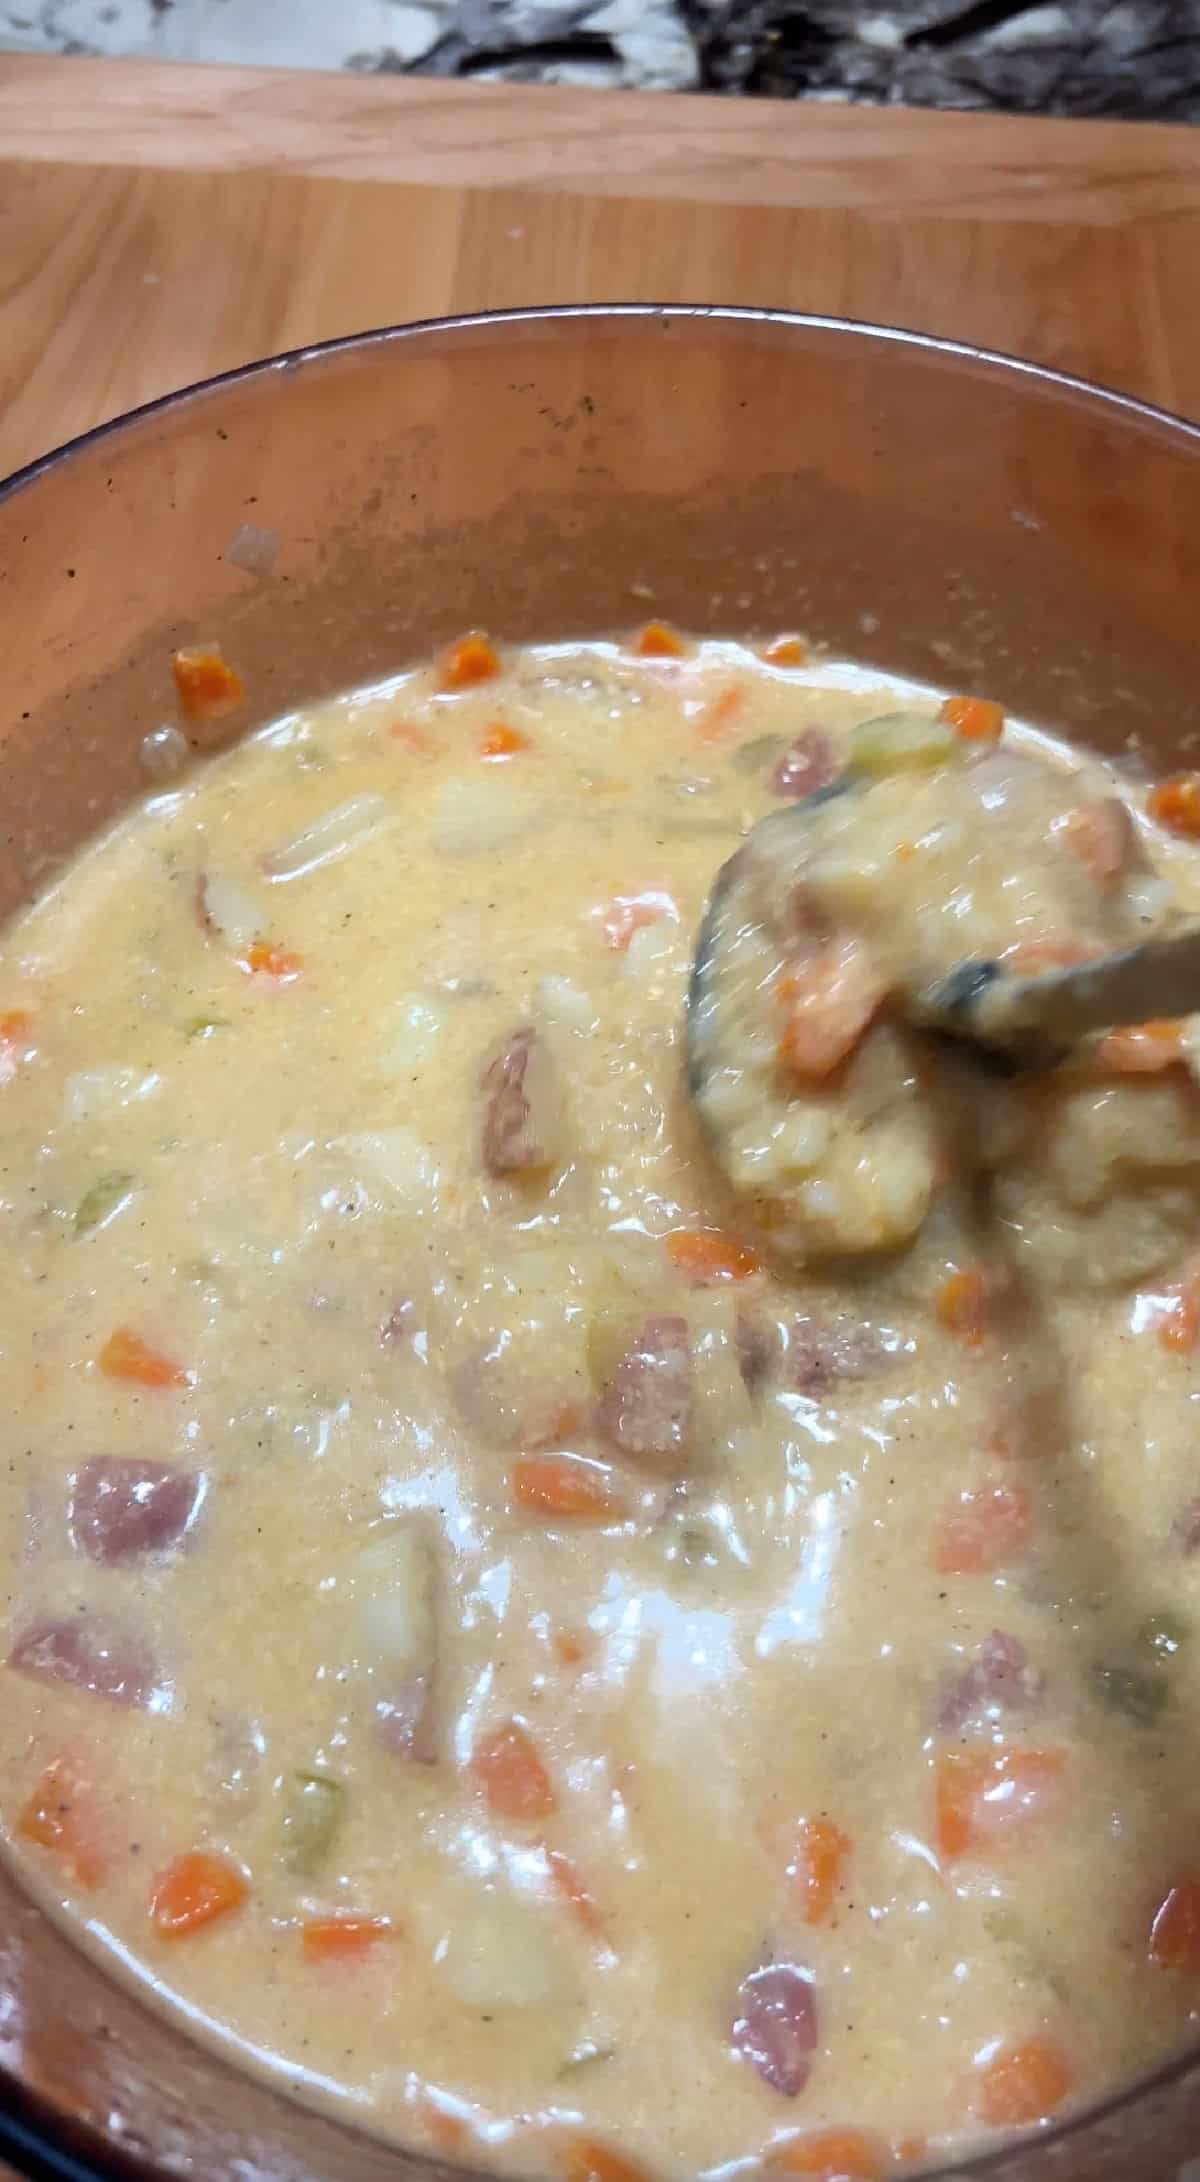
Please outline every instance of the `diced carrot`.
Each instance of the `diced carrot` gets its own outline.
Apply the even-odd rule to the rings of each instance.
[[[388,729],[389,737],[410,753],[416,755],[430,754],[434,747],[432,739],[420,726],[406,719],[401,719],[392,723]]]
[[[608,946],[616,952],[625,952],[637,931],[666,917],[677,923],[678,911],[673,896],[664,889],[647,888],[637,895],[615,895],[603,914],[603,926]]]
[[[177,1858],[159,1877],[151,1899],[150,1916],[161,1937],[172,1939],[184,1937],[239,1910],[250,1893],[244,1874],[226,1858],[204,1851],[190,1851]]]
[[[766,2162],[770,2171],[809,2177],[812,2182],[881,2182],[889,2160],[887,2148],[880,2138],[857,2129],[836,2127],[815,2130],[774,2143],[769,2149]]]
[[[633,648],[636,654],[644,658],[677,659],[685,657],[688,648],[684,640],[674,629],[660,621],[655,620],[647,624],[639,633],[634,642]]]
[[[594,1900],[572,1860],[559,1850],[546,1848],[544,1852],[553,1881],[562,1899],[572,1908],[582,1925],[594,1936],[604,1932],[604,1921]]]
[[[1104,1071],[1122,1075],[1159,1073],[1183,1061],[1186,1053],[1182,1021],[1178,1019],[1154,1019],[1141,1025],[1127,1026],[1109,1031],[1100,1041],[1096,1051],[1096,1063]]]
[[[674,1267],[695,1287],[745,1282],[762,1270],[762,1259],[756,1251],[733,1234],[717,1229],[675,1229],[666,1236],[666,1251]]]
[[[208,721],[225,718],[245,703],[245,688],[240,674],[227,663],[217,646],[196,646],[178,649],[173,656],[172,667],[176,689],[183,712],[190,719]]]
[[[1026,1488],[1018,1483],[999,1483],[961,1492],[943,1512],[936,1536],[934,1560],[938,1572],[947,1575],[986,1574],[1009,1564],[1028,1548],[1032,1525],[1030,1498]]]
[[[808,664],[810,656],[809,648],[802,638],[796,635],[783,635],[775,639],[764,647],[761,654],[764,663],[779,669],[800,668]]]
[[[470,2132],[466,2121],[460,2116],[448,2110],[431,2097],[425,2096],[418,2101],[418,2117],[427,2135],[444,2152],[453,2154],[462,2150]]]
[[[17,1054],[27,1046],[32,1032],[32,1017],[26,1010],[14,1009],[0,1013],[0,1046]]]
[[[118,1327],[109,1337],[98,1357],[99,1370],[107,1377],[147,1387],[160,1389],[186,1387],[191,1383],[190,1374],[171,1358],[150,1346],[133,1329]]]
[[[993,743],[999,740],[1003,730],[1005,716],[1003,708],[995,701],[959,695],[946,697],[940,709],[940,716],[964,741]]]
[[[584,2137],[572,2139],[565,2158],[563,2168],[563,2182],[652,2182],[646,2170],[601,2140]]]
[[[89,1777],[77,1761],[65,1756],[52,1761],[39,1778],[17,1821],[17,1831],[25,1839],[54,1852],[81,1888],[91,1891],[104,1882],[111,1866],[105,1843],[103,1821]]]
[[[515,1462],[512,1471],[512,1492],[515,1505],[528,1512],[544,1516],[606,1521],[620,1520],[624,1510],[620,1499],[612,1490],[609,1470],[591,1461],[568,1453],[528,1456]]]
[[[1136,838],[1133,823],[1127,806],[1114,795],[1081,805],[1067,813],[1062,829],[1066,842],[1098,889],[1103,892],[1111,891],[1128,866]]]
[[[1200,1278],[1195,1278],[1181,1286],[1170,1299],[1168,1307],[1157,1320],[1156,1332],[1159,1345],[1169,1353],[1192,1354],[1200,1341]]]
[[[381,1942],[394,1936],[396,1928],[390,1919],[347,1913],[336,1913],[328,1916],[305,1919],[302,1932],[302,1952],[305,1960],[313,1963],[359,1960]]]
[[[899,2166],[906,2169],[925,2162],[928,2158],[930,2149],[928,2140],[924,2136],[910,2134],[896,2140],[894,2147],[894,2157]]]
[[[33,1017],[24,1010],[14,1009],[0,1013],[0,1083],[10,1080],[27,1051],[31,1042],[33,1027]]]
[[[780,980],[775,989],[775,1000],[787,1011],[778,1050],[781,1066],[803,1082],[820,1082],[829,1078],[859,1045],[886,996],[860,957],[832,947]]]
[[[480,754],[486,762],[504,762],[532,747],[531,738],[522,731],[502,722],[496,722],[487,731],[481,743]]]
[[[281,983],[291,982],[299,976],[303,966],[301,957],[270,941],[256,940],[251,945],[241,964],[249,973],[265,975]]]
[[[745,687],[739,684],[729,684],[703,708],[696,721],[697,740],[706,745],[717,745],[727,740],[746,706],[747,694]]]
[[[590,1632],[573,1629],[562,1629],[554,1635],[553,1646],[556,1657],[561,1665],[568,1667],[582,1666],[591,1655],[593,1648]]]
[[[541,1419],[531,1418],[523,1433],[523,1444],[527,1452],[534,1453],[560,1449],[574,1437],[587,1428],[586,1414],[580,1404],[569,1401],[560,1401],[551,1404]]]
[[[1065,2053],[1056,2042],[1045,2037],[1033,2037],[1023,2042],[1004,2047],[982,2070],[974,2109],[980,2120],[995,2128],[1012,2128],[1040,2121],[1053,2113],[1070,2093],[1074,2074]]]
[[[978,1268],[965,1268],[953,1272],[943,1281],[936,1294],[934,1308],[937,1321],[947,1331],[956,1335],[969,1347],[982,1346],[988,1329],[991,1285],[985,1272]]]
[[[935,1786],[935,1819],[938,1854],[945,1863],[978,1852],[1001,1848],[1007,1840],[1054,1815],[1062,1804],[1066,1771],[1066,1753],[1057,1749],[1012,1749],[998,1753],[987,1747],[941,1754],[938,1762]]]
[[[1171,1886],[1154,1913],[1148,1943],[1148,1956],[1151,1963],[1160,1968],[1191,1974],[1200,1973],[1200,1875],[1184,1874]]]
[[[471,1759],[471,1770],[483,1786],[490,1809],[498,1816],[518,1820],[532,1820],[552,1815],[558,1809],[558,1797],[549,1774],[529,1734],[518,1722],[510,1720],[477,1743]]]
[[[851,1849],[850,1838],[826,1816],[801,1819],[793,1857],[787,1867],[788,1876],[795,1881],[802,1918],[811,1926],[830,1922],[839,1890],[844,1885],[845,1872]]]
[[[1170,830],[1186,838],[1200,838],[1200,773],[1189,772],[1172,776],[1154,786],[1146,800],[1149,816]]]
[[[476,631],[459,638],[443,655],[439,667],[439,687],[446,692],[460,691],[496,677],[501,671],[501,661],[495,648],[484,633]]]

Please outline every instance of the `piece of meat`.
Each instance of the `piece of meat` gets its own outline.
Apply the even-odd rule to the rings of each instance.
[[[790,1963],[769,1963],[750,1973],[738,1987],[731,2035],[734,2048],[751,2063],[765,2083],[785,2097],[794,2098],[804,2090],[810,2076],[817,2039],[817,2007],[812,1977],[806,1969]]]
[[[791,1391],[815,1395],[840,1382],[862,1380],[887,1367],[893,1355],[882,1332],[870,1323],[839,1315],[830,1318],[801,1313],[786,1330],[780,1373],[781,1383]]]
[[[830,785],[842,770],[830,739],[819,728],[809,727],[802,732],[778,761],[771,778],[771,790],[778,797],[790,800],[800,800]]]
[[[395,1685],[389,1697],[377,1700],[375,1710],[377,1732],[382,1745],[393,1754],[421,1764],[432,1764],[437,1762],[436,1727],[433,1678],[431,1674],[416,1675]]]
[[[140,1458],[96,1457],[83,1464],[77,1474],[68,1508],[68,1525],[74,1545],[90,1559],[105,1565],[120,1565],[177,1546],[192,1525],[204,1497],[205,1481],[200,1474]]]
[[[1186,1557],[1200,1551],[1200,1496],[1185,1504],[1176,1517],[1172,1529],[1173,1539]]]
[[[997,1629],[984,1640],[974,1661],[945,1692],[937,1717],[937,1727],[941,1733],[959,1734],[969,1727],[979,1727],[998,1717],[1033,1712],[1045,1691],[1042,1673],[1029,1665],[1025,1646],[1015,1637]]]
[[[624,1453],[639,1457],[665,1458],[680,1454],[686,1446],[691,1422],[692,1364],[687,1321],[682,1316],[663,1314],[648,1317],[605,1388],[596,1412],[597,1429]]]
[[[482,1071],[481,1085],[485,1095],[481,1134],[482,1161],[486,1171],[495,1176],[539,1172],[556,1163],[561,1153],[564,1117],[557,1072],[543,1036],[531,1025],[521,1025],[495,1046]]]
[[[14,1670],[35,1679],[60,1683],[125,1704],[147,1707],[163,1685],[148,1651],[134,1640],[105,1627],[89,1615],[78,1614],[69,1618],[47,1618],[33,1624],[15,1641],[7,1663]]]

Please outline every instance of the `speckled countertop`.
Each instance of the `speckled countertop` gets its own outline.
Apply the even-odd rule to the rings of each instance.
[[[1200,120],[1200,0],[0,0],[0,50],[81,53],[565,82],[1074,114]]]

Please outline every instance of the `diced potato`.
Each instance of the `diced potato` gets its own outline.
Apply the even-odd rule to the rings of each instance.
[[[561,2007],[571,1988],[565,1959],[546,1913],[534,1904],[524,1902],[499,1885],[483,1889],[459,1902],[434,1958],[450,1991],[466,2007],[483,2015],[516,2010],[547,2010]]]
[[[435,1543],[429,1526],[417,1516],[394,1520],[358,1555],[353,1574],[356,1618],[365,1649],[373,1663],[384,1664],[405,1674],[428,1674],[432,1669],[437,1653],[436,1568]]]
[[[437,852],[449,856],[483,856],[531,835],[544,816],[543,808],[532,793],[511,778],[512,767],[484,766],[478,775],[454,776],[443,784],[435,805],[433,843]]]

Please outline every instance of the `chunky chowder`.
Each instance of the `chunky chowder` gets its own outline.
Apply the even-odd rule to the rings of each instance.
[[[41,1895],[212,2037],[380,2132],[509,2171],[596,2182],[775,2173],[852,2181],[909,2171],[1061,2114],[1128,2079],[1190,2034],[1200,1996],[1200,1798],[1188,1729],[1199,1694],[1200,1111],[1187,1022],[1113,1034],[1033,1089],[968,1078],[896,1019],[879,915],[868,976],[845,931],[866,931],[867,869],[902,869],[910,946],[985,934],[1036,967],[1153,930],[1173,900],[1200,905],[1200,782],[1129,786],[969,698],[940,699],[808,657],[801,643],[692,645],[654,625],[634,643],[498,653],[474,637],[423,669],[294,717],[156,792],[6,933],[0,956],[0,1327],[10,1425],[0,1504],[7,1633],[0,1803],[9,1853]],[[820,933],[784,980],[766,949],[736,1042],[689,1106],[681,1028],[692,942],[715,874],[756,819],[843,779],[882,781],[867,842],[835,797],[812,807]],[[176,662],[185,711],[237,706],[237,680],[216,655]],[[710,1153],[715,1128],[741,1147],[728,1181]],[[147,754],[162,769],[181,744],[160,730]]]

